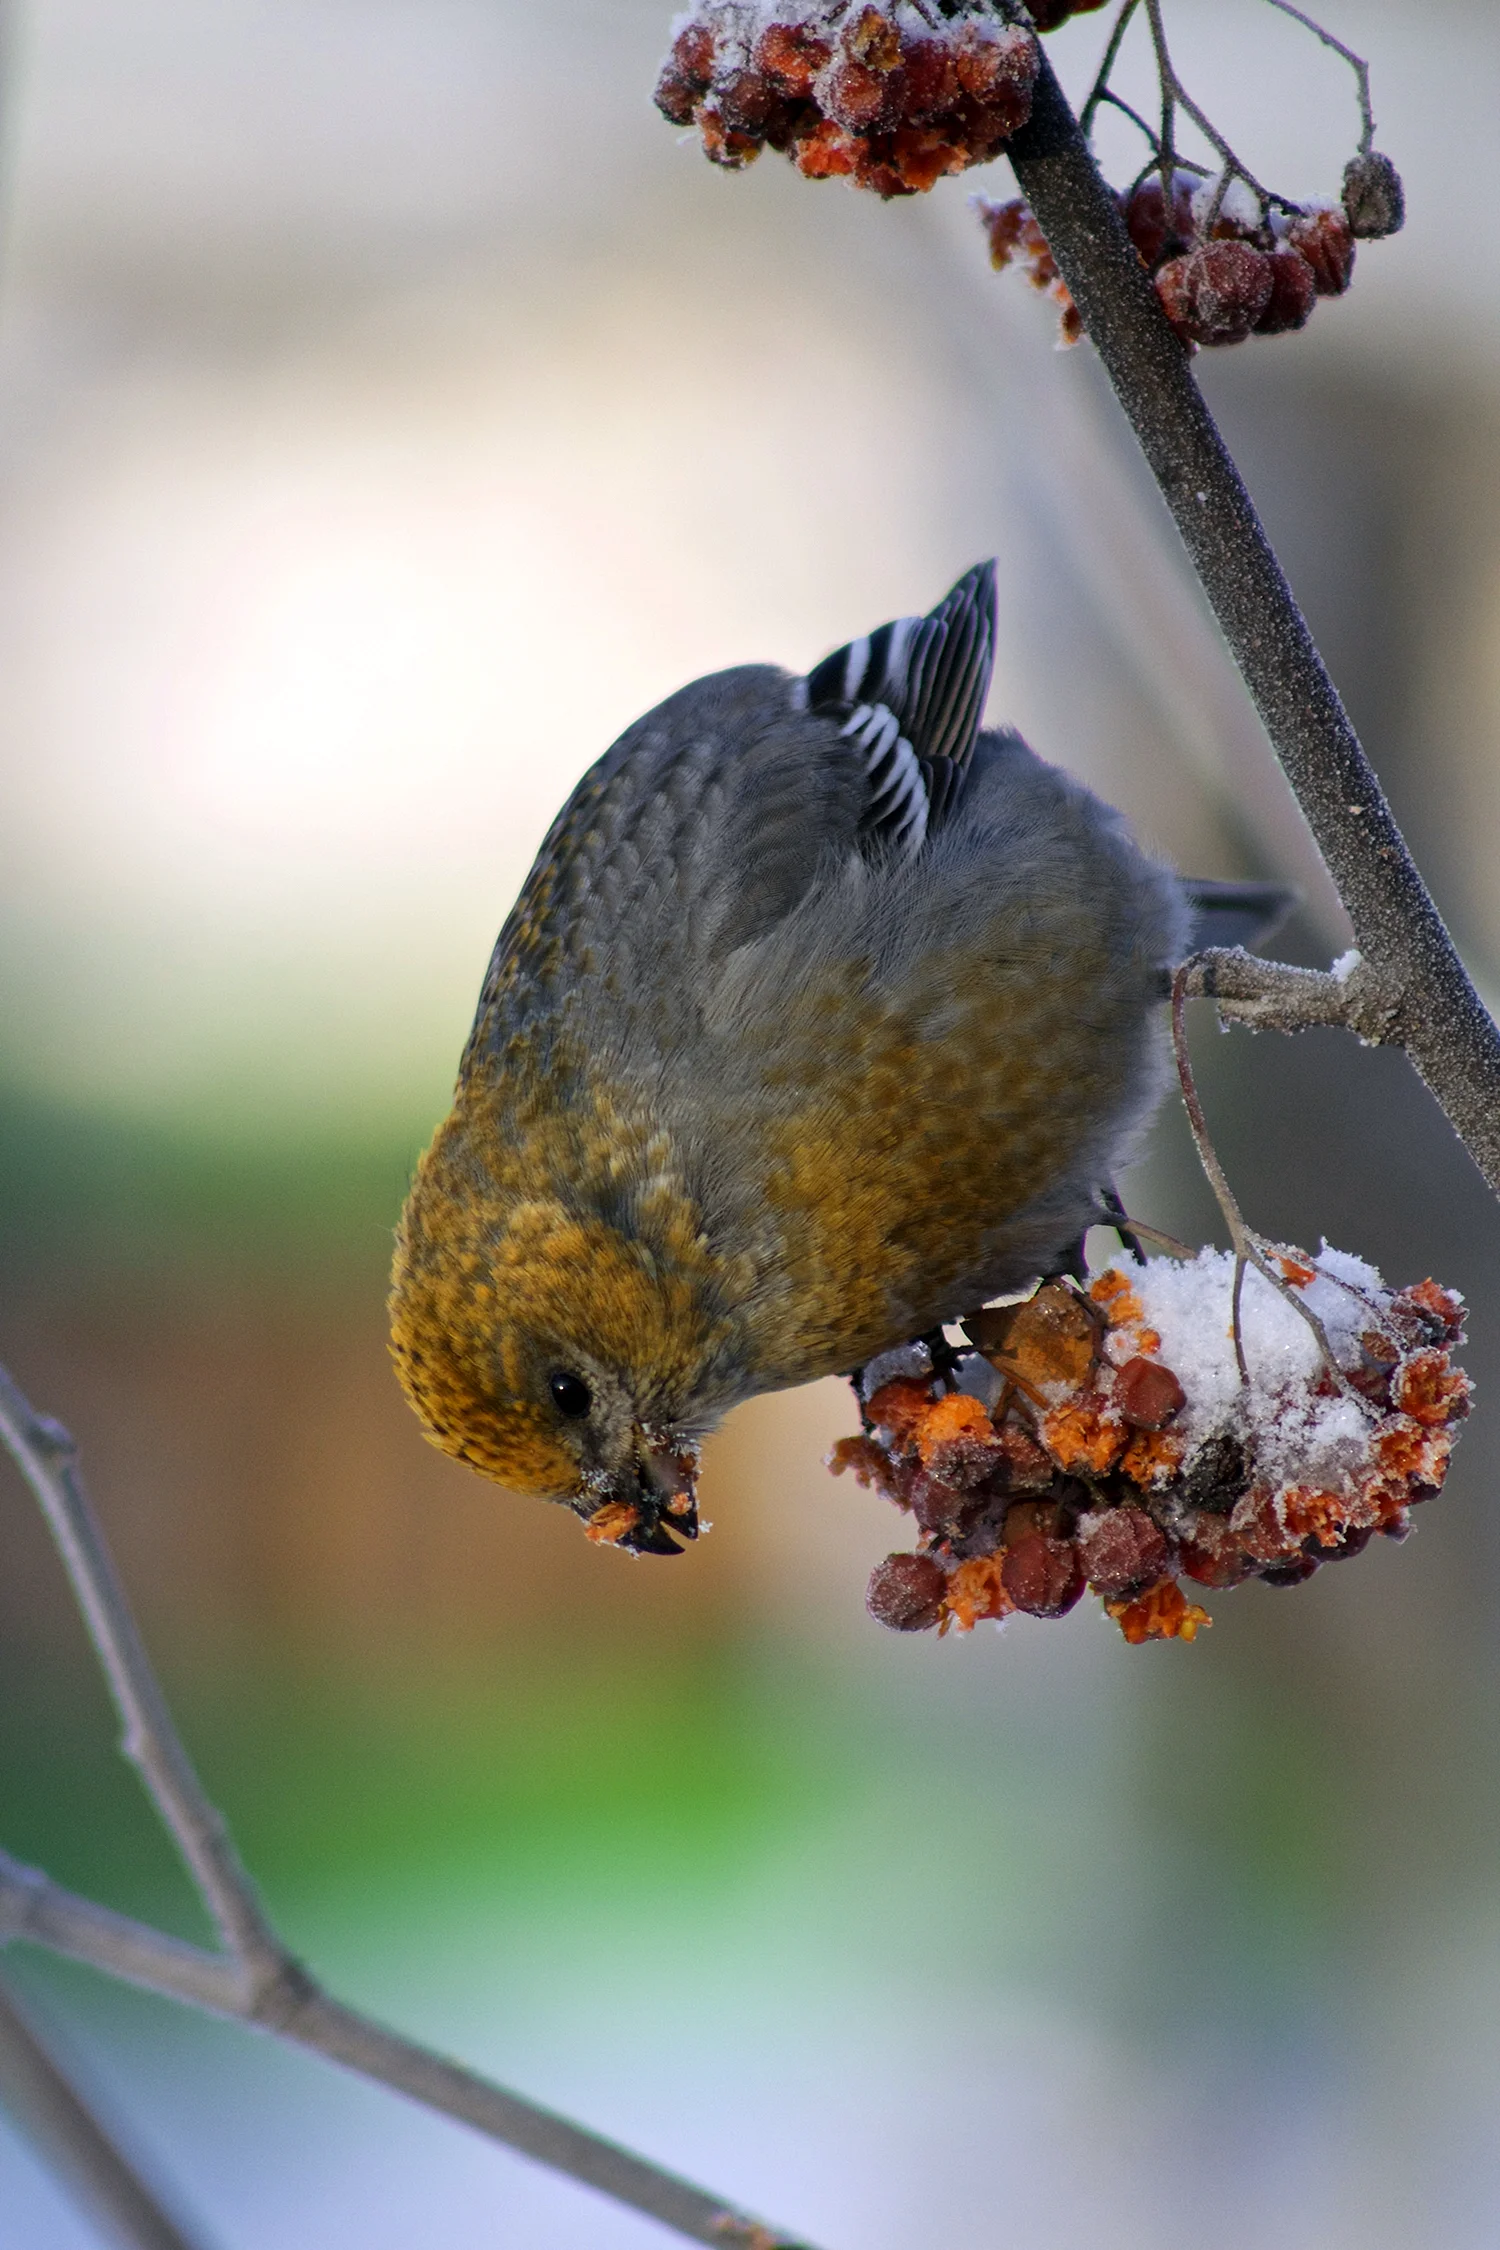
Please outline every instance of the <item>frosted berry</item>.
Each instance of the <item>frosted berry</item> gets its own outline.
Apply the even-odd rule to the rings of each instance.
[[[1171,1565],[1171,1552],[1165,1535],[1144,1510],[1126,1505],[1083,1518],[1078,1525],[1077,1544],[1082,1566],[1092,1591],[1103,1595],[1120,1597],[1163,1577]]]
[[[754,65],[773,80],[783,93],[805,99],[811,96],[816,75],[829,63],[833,51],[830,43],[805,26],[774,22],[762,32],[754,50]]]
[[[1077,1550],[1072,1542],[1032,1532],[1004,1551],[1000,1567],[1003,1588],[1017,1608],[1040,1617],[1058,1617],[1074,1606],[1084,1590],[1085,1580]]]
[[[923,1631],[937,1625],[947,1585],[946,1573],[928,1556],[895,1552],[874,1568],[867,1588],[866,1605],[870,1615],[881,1624],[897,1631]]]
[[[669,123],[685,127],[693,124],[695,109],[707,88],[703,83],[687,75],[670,58],[661,71],[654,92],[655,105]]]
[[[1185,1574],[1196,1582],[1211,1588],[1226,1589],[1242,1583],[1257,1567],[1224,1517],[1205,1512],[1189,1519],[1185,1536],[1179,1540],[1178,1551],[1180,1565]]]
[[[1300,330],[1311,316],[1317,297],[1316,277],[1308,261],[1297,251],[1282,246],[1270,254],[1268,260],[1272,275],[1272,288],[1266,307],[1254,324],[1254,332],[1259,335],[1273,335]]]
[[[705,153],[711,162],[724,169],[742,169],[759,155],[762,143],[759,138],[736,128],[715,100],[699,103],[695,114]]]
[[[891,73],[900,62],[901,45],[900,34],[891,18],[868,1],[846,24],[841,35],[841,44],[848,54],[880,73]]]
[[[1338,296],[1348,289],[1355,260],[1355,245],[1349,223],[1341,211],[1325,209],[1303,213],[1292,221],[1286,236],[1288,246],[1301,254],[1312,268],[1318,295]]]
[[[847,130],[856,133],[885,121],[891,91],[886,76],[858,60],[846,58],[835,63],[819,82],[819,95],[827,115]]]
[[[1248,336],[1269,305],[1274,281],[1270,257],[1245,242],[1213,241],[1163,267],[1156,277],[1157,290],[1170,321],[1185,339],[1199,344],[1218,345],[1237,343]]]
[[[1175,174],[1170,216],[1159,173],[1153,174],[1139,184],[1123,204],[1123,214],[1128,232],[1146,266],[1154,272],[1167,254],[1177,254],[1190,246],[1194,236],[1192,198],[1197,182],[1194,175],[1180,171]]]
[[[959,1530],[964,1516],[973,1506],[971,1494],[953,1483],[922,1470],[913,1478],[906,1503],[923,1532],[938,1538],[950,1537]]]
[[[1405,221],[1405,196],[1401,178],[1390,158],[1374,150],[1349,160],[1343,176],[1343,206],[1351,234],[1358,239],[1378,239],[1399,232]]]

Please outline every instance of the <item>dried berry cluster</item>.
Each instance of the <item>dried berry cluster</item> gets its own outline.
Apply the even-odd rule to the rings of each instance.
[[[1449,1355],[1464,1333],[1462,1301],[1430,1280],[1392,1294],[1362,1262],[1325,1249],[1319,1261],[1283,1258],[1288,1288],[1316,1313],[1335,1358],[1326,1360],[1314,1330],[1255,1274],[1246,1279],[1244,1341],[1250,1380],[1241,1377],[1229,1329],[1233,1259],[1211,1251],[1188,1263],[1122,1261],[1082,1287],[1053,1280],[1021,1304],[990,1309],[963,1324],[975,1348],[943,1376],[928,1369],[880,1380],[864,1402],[865,1434],[838,1443],[829,1460],[913,1515],[920,1534],[915,1552],[892,1554],[872,1574],[867,1605],[877,1621],[900,1631],[962,1629],[1016,1612],[1059,1617],[1091,1588],[1130,1642],[1193,1637],[1208,1618],[1178,1581],[1225,1589],[1252,1577],[1283,1587],[1308,1579],[1322,1563],[1358,1553],[1374,1533],[1405,1537],[1409,1508],[1440,1489],[1470,1385]]]
[[[1127,229],[1177,333],[1190,345],[1221,346],[1305,327],[1319,297],[1343,295],[1352,279],[1356,240],[1396,232],[1405,217],[1401,183],[1389,159],[1374,152],[1353,158],[1345,170],[1343,202],[1293,207],[1264,203],[1239,179],[1221,196],[1214,183],[1181,168],[1174,173],[1170,208],[1160,175],[1153,173],[1120,200]],[[1001,205],[975,197],[996,269],[1014,263],[1061,306],[1063,343],[1077,341],[1082,326],[1032,212],[1022,198]]]
[[[976,195],[971,200],[988,234],[991,263],[997,271],[1014,264],[1039,291],[1050,296],[1060,309],[1059,345],[1070,346],[1078,342],[1083,334],[1082,319],[1057,267],[1042,231],[1027,201],[1021,197],[1002,204]]]
[[[675,21],[672,46],[655,89],[656,106],[674,123],[697,126],[708,158],[728,168],[741,168],[767,146],[788,155],[805,177],[842,176],[885,197],[928,191],[940,177],[989,160],[1029,117],[1039,49],[1031,32],[1009,24],[983,0],[783,0],[702,0],[698,7]]]

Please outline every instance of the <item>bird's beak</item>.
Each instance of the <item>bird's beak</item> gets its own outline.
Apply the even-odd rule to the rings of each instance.
[[[700,1528],[696,1499],[697,1447],[665,1434],[637,1428],[632,1465],[611,1479],[611,1498],[587,1519],[590,1536],[638,1554],[677,1555],[682,1551],[679,1541],[696,1541]]]
[[[677,1540],[696,1541],[700,1530],[696,1499],[697,1449],[673,1442],[659,1433],[640,1430],[637,1434],[636,1457],[641,1523],[619,1543],[639,1552],[674,1554],[682,1552]]]

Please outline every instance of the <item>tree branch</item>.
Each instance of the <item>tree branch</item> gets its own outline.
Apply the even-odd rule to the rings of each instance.
[[[110,2235],[129,2250],[193,2250],[193,2242],[166,2210],[77,2090],[34,2024],[0,1979],[0,2102]]]
[[[0,1367],[0,1437],[36,1494],[59,1547],[123,1722],[123,1744],[215,1913],[226,1949],[219,1953],[192,1946],[78,1896],[0,1851],[0,1943],[27,1940],[166,1997],[269,2031],[424,2104],[698,2242],[722,2250],[808,2250],[676,2175],[396,2033],[327,1995],[277,1937],[176,1732],[80,1477],[74,1442],[58,1424],[36,1413],[7,1372]]]
[[[1044,54],[1029,124],[1008,143],[1013,168],[1157,481],[1274,748],[1350,916],[1359,949],[1386,999],[1379,1036],[1404,1047],[1490,1186],[1500,1194],[1500,1034],[1474,988],[1404,841],[1177,339],[1127,233],[1114,194],[1101,176]]]
[[[1343,1027],[1371,1046],[1392,1043],[1391,1027],[1400,997],[1362,956],[1353,955],[1330,971],[1316,971],[1259,958],[1240,948],[1204,950],[1185,965],[1184,985],[1187,995],[1214,999],[1222,1022],[1287,1033],[1323,1026]]]
[[[122,1753],[135,1765],[159,1814],[175,1840],[225,1944],[248,1975],[275,1983],[289,1965],[265,1918],[251,1880],[241,1864],[222,1819],[202,1790],[154,1675],[112,1561],[78,1475],[74,1440],[58,1423],[35,1413],[5,1370],[0,1367],[0,1435],[37,1498],[57,1546],[120,1717]]]

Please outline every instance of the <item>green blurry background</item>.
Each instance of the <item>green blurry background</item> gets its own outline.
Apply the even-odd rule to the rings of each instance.
[[[342,1993],[837,2249],[1490,2245],[1500,2233],[1494,1385],[1498,1216],[1400,1060],[1336,1040],[1199,1039],[1206,1096],[1246,1209],[1271,1232],[1359,1249],[1400,1281],[1432,1271],[1470,1293],[1480,1408],[1421,1536],[1291,1592],[1241,1591],[1196,1646],[1127,1650],[1096,1613],[912,1646],[864,1618],[866,1571],[903,1534],[887,1507],[819,1467],[851,1409],[834,1385],[745,1408],[715,1442],[705,1483],[715,1533],[674,1571],[591,1549],[561,1515],[488,1489],[424,1447],[386,1368],[381,1307],[390,1230],[413,1158],[442,1108],[492,935],[557,801],[624,723],[687,676],[752,657],[800,665],[999,551],[1003,640],[994,709],[1125,805],[1147,838],[1199,873],[1283,872],[1307,895],[1291,946],[1324,960],[1347,933],[1084,350],[1055,356],[1050,309],[987,269],[962,182],[890,209],[779,166],[719,178],[648,107],[665,11],[623,0],[31,0],[9,12],[8,268],[0,292],[0,1352],[38,1403],[69,1421],[186,1731],[285,1930]],[[1485,0],[1326,0],[1330,23],[1373,55],[1380,136],[1407,173],[1413,218],[1304,334],[1199,365],[1407,829],[1482,977],[1499,960],[1500,237],[1488,212],[1500,26]],[[28,1956],[14,1966],[135,2148],[225,2250],[649,2244],[655,2230],[324,2067]],[[193,1906],[112,1744],[108,1710],[40,1529],[11,1476],[0,1479],[0,1841],[101,1898],[191,1932]],[[1354,136],[1346,75],[1260,0],[1173,0],[1183,70],[1278,186],[1330,193]],[[0,2123],[0,2243],[77,2250],[95,2238]],[[1141,1216],[1205,1240],[1213,1212],[1170,1117],[1128,1193]],[[1076,91],[1103,36],[1094,16],[1052,42]]]

